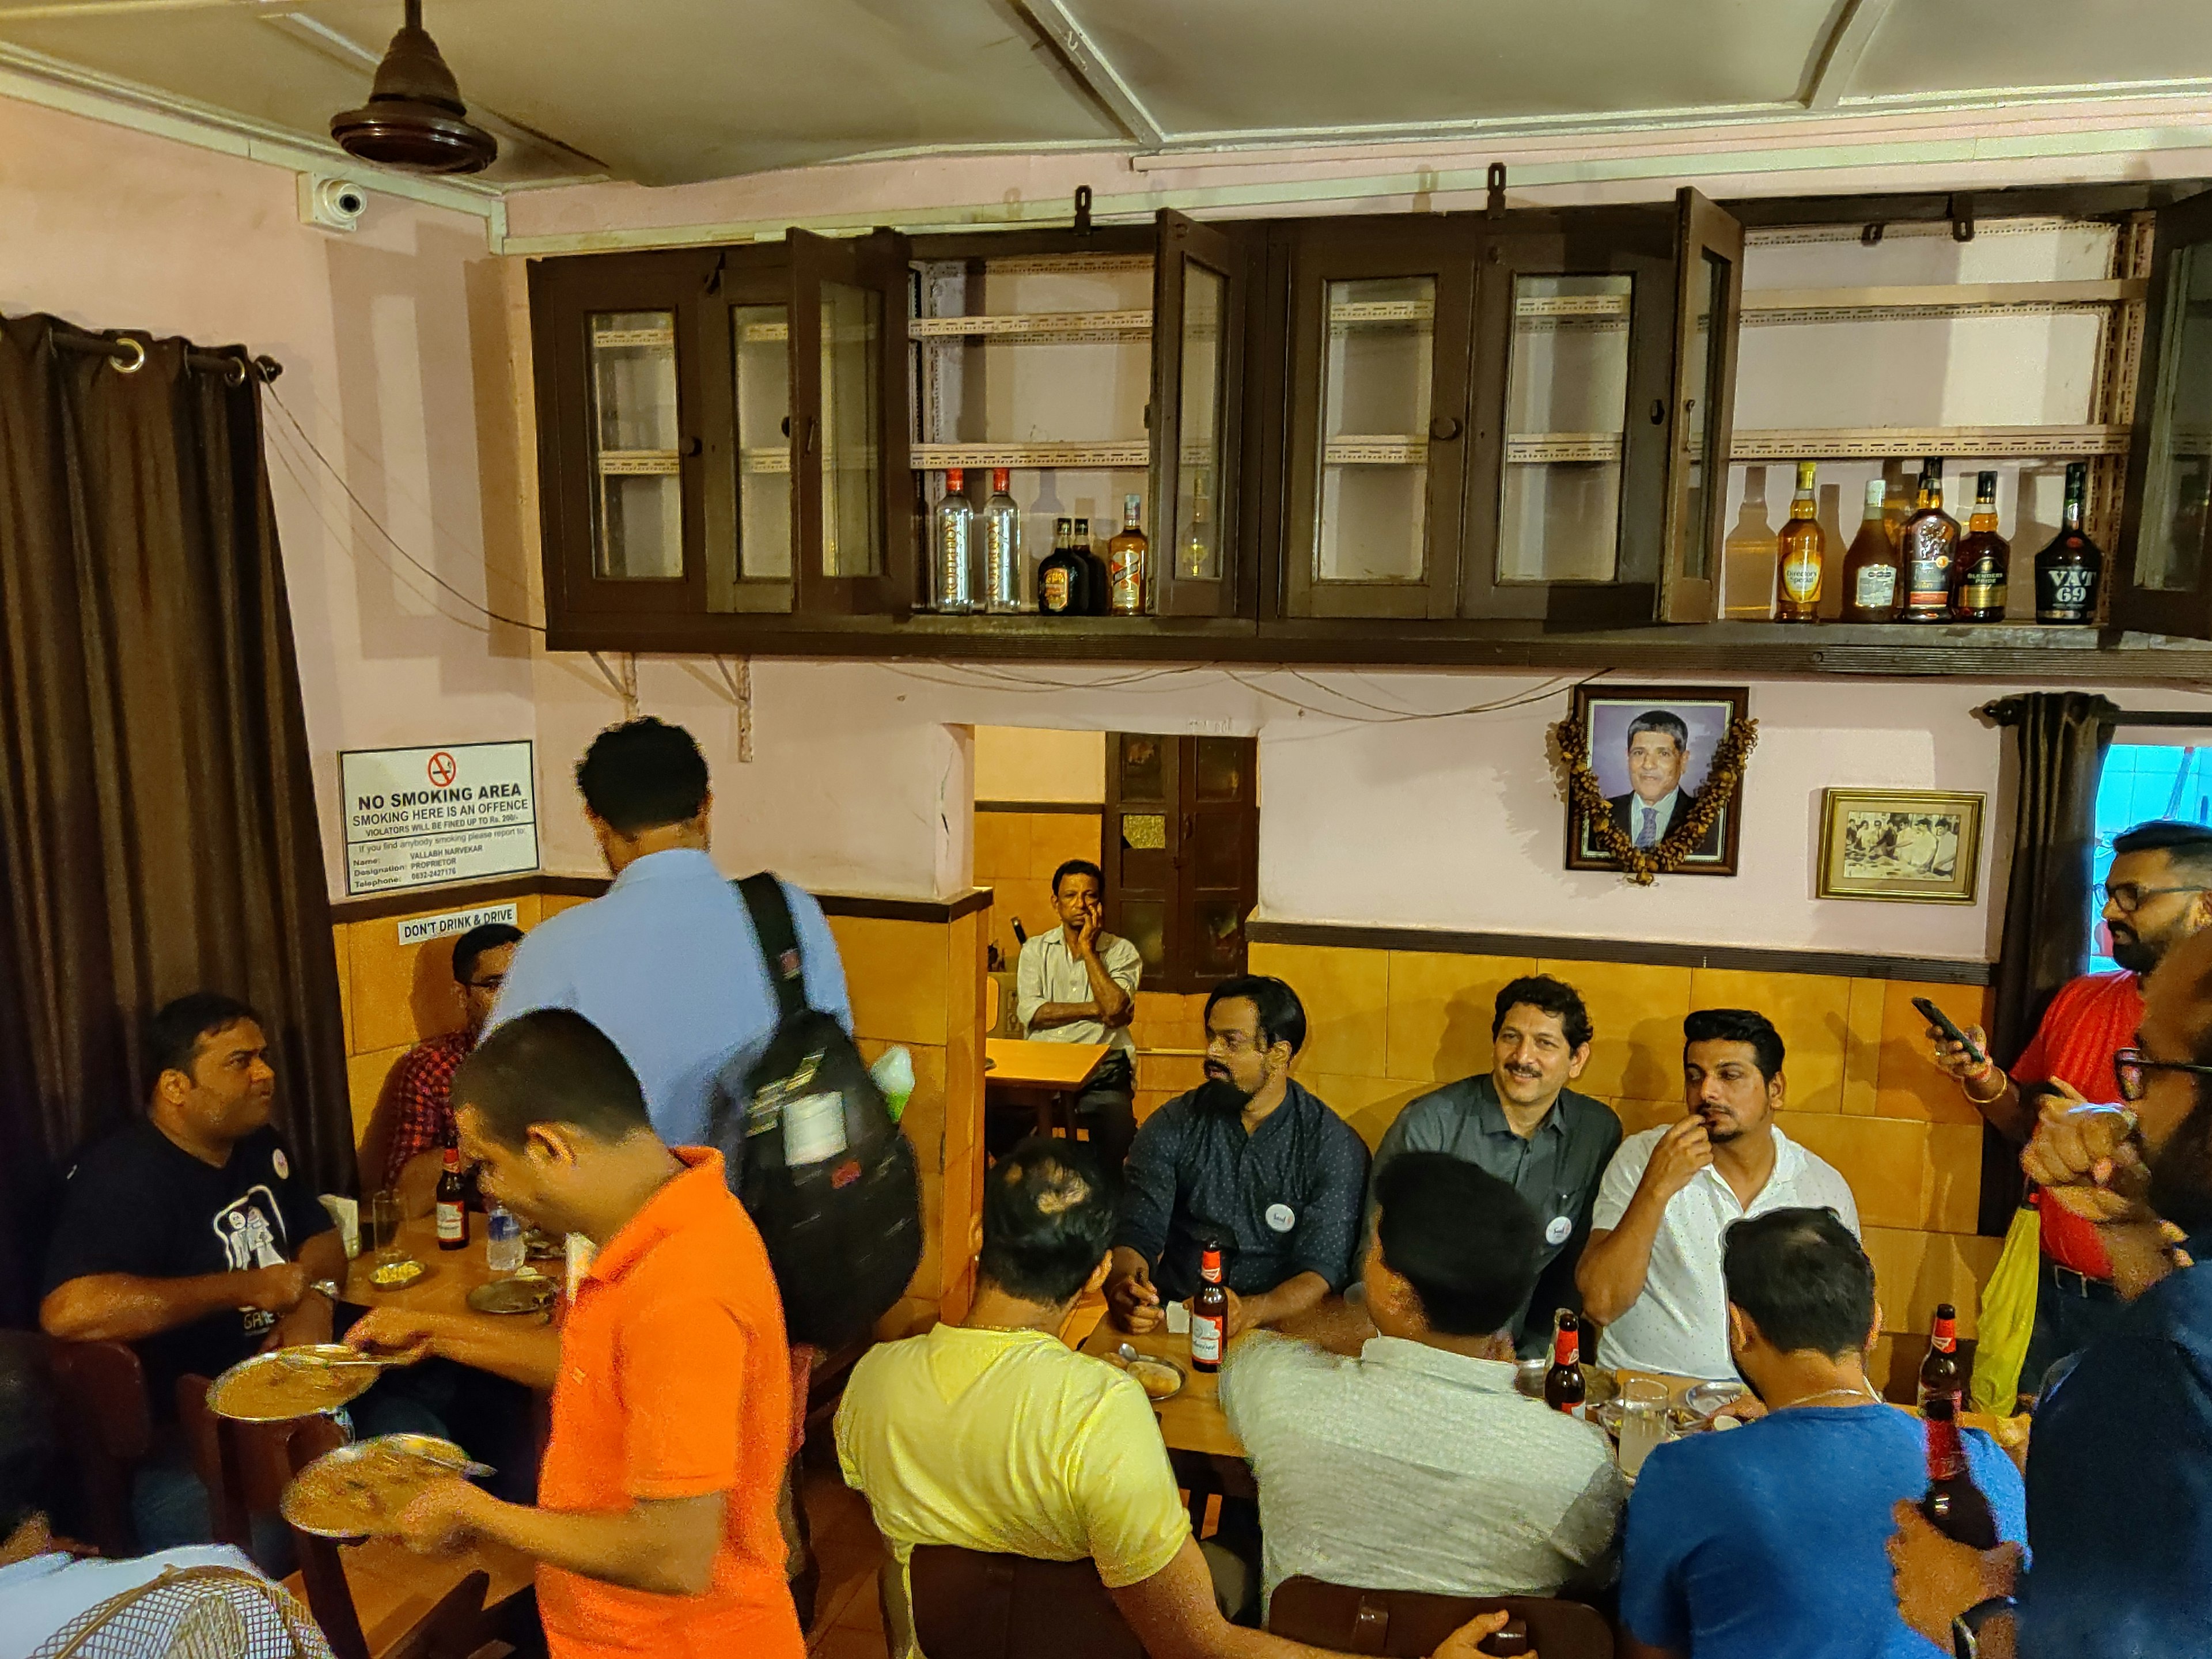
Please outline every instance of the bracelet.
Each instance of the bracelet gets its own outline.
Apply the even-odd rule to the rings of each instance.
[[[1977,1078],[1994,1072],[2003,1080],[1996,1092],[1986,1097],[1974,1096],[1971,1087],[1972,1078],[1960,1078],[1961,1090],[1969,1102],[1978,1106],[1990,1104],[2003,1097],[2010,1080],[1992,1061],[1985,1065],[1984,1072],[1973,1074]]]
[[[1982,1628],[1992,1618],[2012,1614],[2015,1609],[2014,1598],[2006,1595],[1990,1596],[1954,1618],[1952,1627],[1954,1659],[1978,1659]]]

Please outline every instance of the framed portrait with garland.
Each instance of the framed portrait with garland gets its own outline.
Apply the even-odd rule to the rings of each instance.
[[[1575,687],[1569,718],[1554,729],[1568,768],[1566,868],[1620,872],[1638,884],[1648,884],[1660,874],[1736,875],[1738,868],[1743,767],[1756,740],[1757,723],[1748,716],[1748,687],[1623,686],[1600,681]]]

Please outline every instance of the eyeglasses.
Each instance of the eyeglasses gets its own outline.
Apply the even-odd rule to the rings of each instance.
[[[2115,1051],[2113,1064],[2121,1099],[2130,1103],[2139,1102],[2144,1097],[2147,1085],[2145,1073],[2153,1070],[2179,1071],[2202,1076],[2212,1076],[2212,1065],[2153,1059],[2139,1048],[2127,1048]]]
[[[2185,893],[2200,893],[2209,890],[2201,885],[2190,885],[2145,888],[2134,884],[2124,883],[2116,885],[2108,882],[2102,886],[2106,900],[2124,915],[2134,915],[2144,900],[2154,896]]]
[[[479,989],[495,994],[503,988],[504,975],[494,975],[483,979],[462,981],[469,988]]]

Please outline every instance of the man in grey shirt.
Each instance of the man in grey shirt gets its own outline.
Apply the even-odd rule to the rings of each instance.
[[[1498,992],[1494,1006],[1492,1069],[1488,1075],[1459,1080],[1408,1103],[1386,1133],[1376,1152],[1370,1177],[1368,1222],[1371,1230],[1378,1182],[1393,1158],[1413,1150],[1444,1152],[1509,1182],[1537,1214],[1541,1238],[1539,1279],[1514,1324],[1517,1351],[1526,1358],[1547,1352],[1554,1310],[1580,1308],[1574,1273],[1589,1230],[1593,1201],[1605,1170],[1623,1138],[1620,1121],[1604,1103],[1566,1087],[1588,1065],[1594,1028],[1580,996],[1572,988],[1547,975],[1514,979]]]
[[[1413,1152],[1397,1159],[1377,1176],[1378,1214],[1362,1266],[1364,1304],[1332,1304],[1278,1333],[1255,1330],[1232,1346],[1218,1381],[1218,1400],[1256,1474],[1266,1593],[1295,1574],[1364,1588],[1468,1595],[1553,1595],[1570,1583],[1594,1589],[1611,1576],[1611,1543],[1626,1493],[1602,1430],[1516,1392],[1511,1326],[1538,1276],[1540,1219],[1508,1185],[1468,1163],[1437,1152]]]

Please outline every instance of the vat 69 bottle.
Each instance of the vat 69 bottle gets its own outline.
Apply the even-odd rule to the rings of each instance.
[[[2063,518],[2060,532],[2036,556],[2034,566],[2037,622],[2046,624],[2085,625],[2094,623],[2104,558],[2084,529],[2087,463],[2069,462],[2066,473]]]

